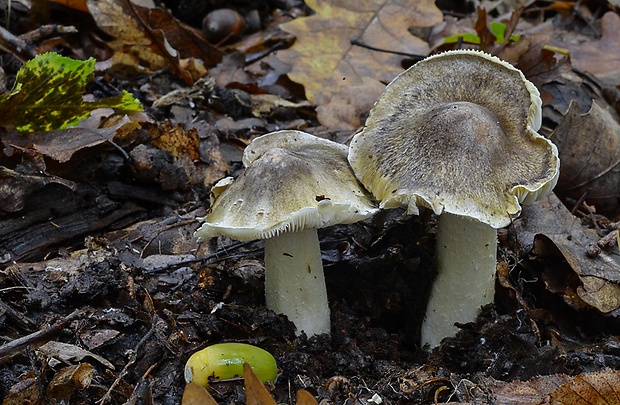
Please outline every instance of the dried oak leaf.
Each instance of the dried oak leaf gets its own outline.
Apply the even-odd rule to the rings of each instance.
[[[597,372],[585,373],[572,377],[562,374],[535,377],[526,381],[516,381],[510,382],[492,381],[487,385],[492,386],[495,402],[505,405],[620,405],[620,371],[616,370],[607,369]]]
[[[53,401],[57,401],[68,400],[76,390],[80,390],[89,387],[95,374],[95,368],[90,364],[85,362],[74,365],[65,367],[56,372],[49,384],[46,390],[47,397]]]
[[[246,405],[276,405],[276,403],[270,395],[266,388],[260,381],[254,372],[252,368],[248,363],[244,363],[244,380],[246,395]]]
[[[190,383],[186,385],[182,398],[181,405],[217,405],[217,402],[215,400],[204,387],[194,383]]]
[[[411,27],[430,27],[443,21],[442,13],[435,5],[433,0],[307,0],[306,3],[316,14],[291,21],[280,26],[285,31],[297,37],[296,42],[291,48],[278,53],[278,58],[293,67],[288,77],[304,86],[307,99],[317,107],[318,120],[329,129],[354,129],[360,127],[366,115],[388,82],[402,71],[401,61],[404,56],[391,53],[382,52],[351,44],[353,40],[378,48],[425,56],[430,52],[428,43],[407,31]]]
[[[195,79],[182,60],[188,58],[202,61],[206,66],[213,67],[221,60],[221,53],[191,28],[181,24],[166,11],[160,8],[149,8],[141,7],[128,0],[88,0],[87,5],[90,12],[99,28],[115,38],[107,44],[116,52],[112,62],[138,67],[142,67],[152,71],[168,67],[178,76],[191,85]]]
[[[151,126],[149,129],[153,138],[151,143],[158,148],[166,151],[178,158],[186,156],[193,160],[199,159],[200,155],[199,151],[200,141],[197,130],[193,129],[185,130],[182,125],[174,125],[168,122],[165,122],[159,126]]]
[[[514,222],[514,229],[521,244],[525,246],[534,246],[533,253],[537,256],[560,255],[565,261],[553,261],[559,266],[565,262],[578,278],[575,283],[563,283],[562,277],[567,278],[565,267],[557,270],[552,266],[542,275],[548,289],[556,293],[560,293],[568,304],[580,309],[584,302],[603,313],[613,316],[620,316],[620,251],[615,248],[601,251],[596,257],[589,257],[586,252],[589,246],[596,243],[600,238],[594,231],[583,227],[577,218],[573,216],[555,195],[551,194],[534,204],[523,207],[521,218]]]
[[[599,213],[611,215],[620,212],[620,125],[611,114],[609,110],[601,108],[595,100],[590,110],[587,114],[580,114],[577,101],[571,101],[568,111],[561,120],[553,133],[552,138],[558,148],[562,164],[556,192],[561,195],[579,199],[585,194],[588,202],[594,205]]]
[[[572,65],[578,69],[592,74],[602,81],[613,86],[617,85],[620,81],[620,16],[614,12],[608,12],[602,16],[602,37],[597,40],[584,42],[576,45],[570,44],[563,44],[563,46],[570,50]]]
[[[600,372],[587,373],[579,375],[556,389],[549,396],[549,405],[575,405],[579,404],[588,405],[620,405],[620,371],[608,369]]]

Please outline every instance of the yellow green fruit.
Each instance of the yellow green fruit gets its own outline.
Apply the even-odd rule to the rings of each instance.
[[[250,365],[261,382],[274,381],[277,375],[277,368],[275,359],[270,353],[258,347],[247,344],[239,343],[222,343],[210,346],[193,354],[188,360],[185,367],[185,379],[187,383],[193,382],[204,387],[209,387],[209,376],[214,380],[224,380],[233,378],[237,376],[243,376],[243,364],[247,362]]]

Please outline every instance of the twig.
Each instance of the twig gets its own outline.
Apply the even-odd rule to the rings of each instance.
[[[36,49],[25,41],[17,37],[7,30],[1,27],[0,28],[0,46],[4,48],[9,51],[12,51],[17,54],[19,58],[25,60],[33,58],[37,55]]]
[[[52,337],[58,333],[69,323],[80,318],[84,317],[85,313],[79,309],[70,314],[50,326],[48,326],[38,331],[14,340],[4,345],[0,346],[0,362],[2,362],[3,358],[8,356],[12,356],[23,350],[28,346],[37,343],[50,341]]]
[[[130,367],[136,362],[140,348],[145,344],[145,342],[154,334],[155,328],[154,325],[144,336],[138,343],[133,350],[129,358],[129,360],[105,394],[101,399],[96,402],[99,404],[104,404],[111,399],[111,393],[120,382],[123,378],[128,372]]]
[[[143,271],[148,274],[153,274],[159,272],[166,271],[171,268],[177,268],[196,263],[204,263],[216,259],[211,262],[217,262],[232,258],[241,257],[262,251],[262,249],[254,251],[246,252],[244,254],[234,255],[228,253],[228,251],[240,248],[251,244],[255,242],[254,240],[251,241],[237,242],[225,247],[219,249],[214,253],[204,256],[182,261],[163,267],[150,270]],[[223,254],[226,256],[219,256]]]
[[[41,26],[34,30],[24,34],[20,35],[19,38],[29,43],[35,42],[47,37],[60,34],[65,34],[76,33],[79,31],[73,26],[66,26],[55,24],[50,24]]]
[[[352,40],[349,42],[353,45],[362,47],[370,50],[404,56],[414,59],[419,60],[426,58],[426,56],[415,54],[397,51],[380,48],[369,45],[361,41],[357,40]]]

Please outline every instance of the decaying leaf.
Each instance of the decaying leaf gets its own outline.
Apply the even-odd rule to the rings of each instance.
[[[597,40],[589,41],[576,45],[562,44],[571,51],[571,61],[574,67],[578,69],[594,75],[604,82],[613,86],[617,85],[620,81],[620,16],[615,12],[611,11],[602,16],[602,37]]]
[[[596,207],[598,213],[613,215],[620,211],[620,126],[608,109],[601,108],[597,102],[593,102],[590,111],[586,114],[580,114],[578,102],[572,101],[567,112],[561,120],[551,137],[558,148],[562,164],[558,184],[555,190],[561,195],[571,197],[577,200],[585,195],[588,202]]]
[[[384,88],[384,84],[389,82],[402,71],[401,62],[404,56],[368,49],[351,43],[355,40],[373,47],[426,56],[429,52],[429,44],[407,31],[411,27],[430,27],[442,21],[443,16],[432,0],[406,0],[402,1],[384,0],[310,0],[305,3],[317,13],[309,17],[299,18],[281,26],[283,30],[296,36],[296,42],[292,48],[277,53],[279,58],[293,67],[288,77],[304,86],[307,99],[317,106],[318,120],[329,129],[355,129],[361,125],[366,115]]]
[[[26,378],[13,385],[6,393],[2,403],[4,405],[38,404],[43,403],[43,398],[40,381],[34,378]]]
[[[117,96],[91,103],[84,102],[82,97],[87,83],[92,80],[95,61],[93,57],[85,61],[79,61],[50,52],[38,56],[24,64],[17,74],[13,88],[9,93],[0,96],[0,126],[17,129],[24,132],[43,131],[65,128],[80,121],[88,116],[90,112],[98,108],[113,108],[120,112],[128,112],[143,111],[140,103],[125,91]]]
[[[549,397],[549,405],[575,405],[579,404],[588,405],[620,405],[620,370],[607,370],[603,371],[578,375],[552,392]]]
[[[318,405],[318,403],[316,399],[307,391],[303,390],[299,390],[297,393],[297,400],[296,404],[299,405]]]
[[[30,175],[22,173],[0,166],[0,210],[8,212],[16,212],[20,211],[24,208],[27,197],[49,184],[54,183],[63,185],[71,189],[76,189],[76,184],[68,180],[52,176],[34,175]]]
[[[181,24],[166,11],[156,7],[150,8],[138,6],[129,0],[88,0],[87,5],[91,14],[100,28],[115,39],[107,44],[116,52],[115,62],[133,66],[141,66],[151,71],[162,69],[168,67],[177,75],[190,84],[196,79],[180,60],[190,58],[202,61],[207,66],[213,66],[218,63],[221,58],[221,53],[198,34],[188,27]]]
[[[244,363],[244,380],[246,395],[246,405],[277,405],[267,390],[257,377],[252,368],[248,363]]]
[[[56,341],[51,341],[36,349],[37,355],[41,357],[44,362],[50,362],[59,361],[68,362],[72,360],[76,361],[80,361],[88,356],[96,360],[104,366],[113,370],[115,369],[112,363],[103,357],[74,345]]]
[[[562,295],[568,304],[579,308],[584,302],[604,313],[620,317],[620,252],[615,248],[601,251],[595,258],[587,255],[588,246],[595,244],[600,238],[594,231],[584,228],[555,195],[551,194],[537,203],[523,207],[522,218],[515,222],[515,228],[519,241],[525,246],[534,246],[534,254],[541,256],[555,254],[552,248],[556,248],[578,278],[577,285],[562,282],[560,286],[554,286],[555,280],[561,280],[561,276],[555,273],[543,276],[548,288]]]
[[[504,405],[620,405],[620,371],[616,370],[606,369],[599,372],[585,373],[572,377],[560,374],[536,377],[526,381],[515,381],[508,383],[498,381],[490,382],[496,403]]]
[[[189,383],[185,387],[181,403],[181,405],[217,405],[217,402],[215,400],[204,387],[194,383]]]
[[[108,128],[97,129],[81,128],[72,128],[54,131],[36,132],[27,136],[20,134],[16,131],[11,132],[3,136],[2,142],[6,145],[17,146],[21,148],[29,148],[61,163],[69,161],[73,155],[77,151],[111,141],[114,137],[118,128],[130,120],[124,118],[116,126]]]
[[[48,399],[56,401],[68,400],[73,394],[77,390],[89,387],[94,376],[95,372],[94,367],[88,363],[81,363],[76,365],[66,367],[57,371],[47,387],[46,392]]]
[[[193,129],[186,130],[180,125],[173,125],[168,122],[164,122],[161,126],[150,128],[158,130],[159,135],[155,137],[152,142],[153,145],[161,149],[169,152],[174,156],[178,158],[186,156],[193,160],[199,159],[199,153],[200,141],[197,130]]]

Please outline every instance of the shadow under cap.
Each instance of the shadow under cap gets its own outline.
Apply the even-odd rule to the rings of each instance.
[[[406,205],[410,213],[417,213],[420,205],[431,208],[437,214],[447,212],[476,219],[495,228],[509,225],[511,216],[520,214],[520,202],[528,203],[548,192],[555,186],[559,172],[557,149],[550,141],[536,133],[541,121],[541,102],[538,91],[517,69],[497,58],[478,51],[451,51],[427,58],[404,72],[389,84],[371,112],[363,131],[353,138],[348,159],[359,179],[380,202],[383,209]]]

